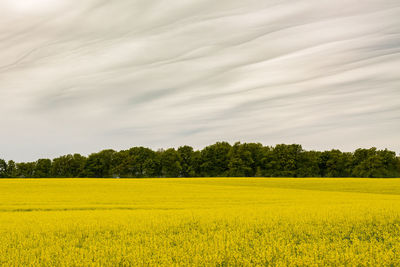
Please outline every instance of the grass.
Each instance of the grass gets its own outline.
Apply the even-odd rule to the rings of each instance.
[[[329,179],[271,178],[200,178],[192,179],[0,179],[0,266],[85,266],[176,265],[239,266],[270,265],[279,266],[298,265],[400,266],[400,179],[373,179],[333,178]]]

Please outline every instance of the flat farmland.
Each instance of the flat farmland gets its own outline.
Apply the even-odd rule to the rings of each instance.
[[[158,179],[0,179],[0,265],[9,266],[111,266],[172,265],[243,266],[266,265],[280,266],[295,265],[349,265],[400,266],[400,179],[310,178],[182,178]]]

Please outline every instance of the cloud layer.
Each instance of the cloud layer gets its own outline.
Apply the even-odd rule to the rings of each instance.
[[[187,144],[199,148],[216,141],[257,141],[267,145],[279,143],[301,143],[307,149],[329,149],[333,147],[348,151],[358,147],[375,146],[400,151],[400,4],[398,0],[365,1],[351,0],[326,1],[314,0],[290,1],[275,0],[167,1],[141,0],[92,1],[64,0],[3,0],[0,6],[0,157],[17,160],[30,160],[76,152],[85,154],[105,148],[121,149],[139,145],[155,148],[176,146]]]

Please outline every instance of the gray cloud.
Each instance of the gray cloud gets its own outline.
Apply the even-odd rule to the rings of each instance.
[[[137,145],[159,148],[188,144],[198,148],[217,141],[255,141],[270,145],[278,143],[302,143],[306,149],[329,149],[333,147],[348,151],[358,147],[376,146],[400,151],[400,71],[400,3],[396,0],[368,1],[345,0],[333,1],[308,0],[300,1],[278,0],[165,1],[123,0],[112,1],[92,0],[88,1],[46,0],[1,0],[0,8],[0,157],[18,160],[29,160],[76,152],[85,154],[105,148],[121,149]]]

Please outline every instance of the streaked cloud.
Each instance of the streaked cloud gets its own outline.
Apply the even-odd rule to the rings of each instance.
[[[2,0],[0,6],[0,157],[18,160],[33,160],[40,157],[51,157],[72,152],[89,153],[105,148],[121,149],[141,145],[157,148],[188,144],[198,148],[217,141],[255,141],[273,145],[277,143],[302,143],[306,149],[329,149],[334,147],[344,150],[374,146],[400,151],[400,27],[400,4],[397,0],[365,1],[348,0],[328,1],[307,0],[301,1],[238,1],[234,0],[208,1],[93,0],[89,1],[65,0]]]

